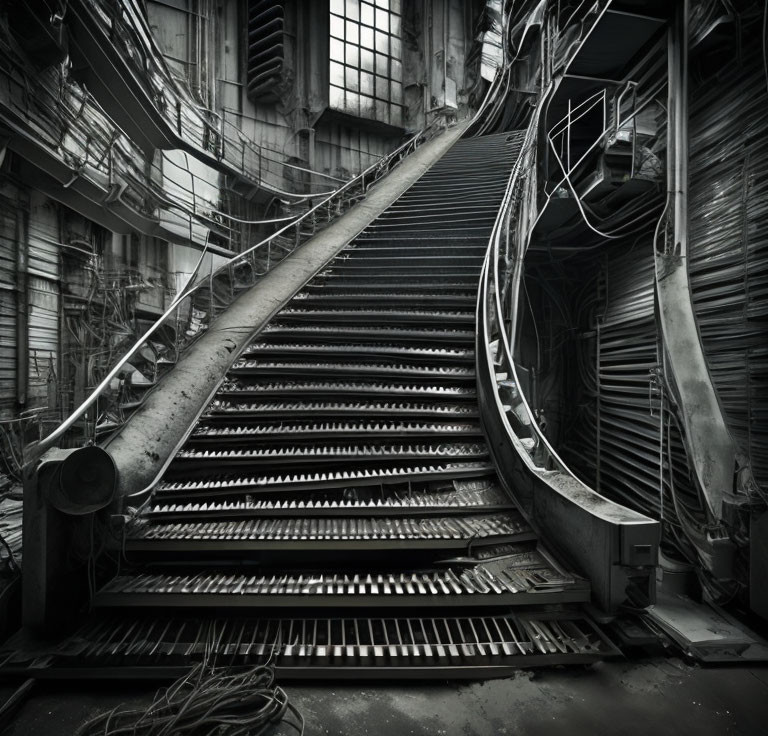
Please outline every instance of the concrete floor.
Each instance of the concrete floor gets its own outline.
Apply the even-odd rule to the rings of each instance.
[[[306,736],[357,736],[381,734],[439,736],[569,736],[582,735],[659,736],[689,734],[700,736],[765,736],[768,732],[768,667],[730,667],[704,668],[690,665],[675,658],[604,662],[587,668],[562,668],[520,671],[515,677],[481,683],[407,683],[403,684],[285,683],[286,692],[306,718]],[[3,736],[70,736],[87,718],[121,703],[139,706],[149,704],[155,686],[114,683],[39,684],[4,731]],[[275,736],[296,732],[283,725],[275,730]],[[3,686],[0,697],[6,698],[10,691]]]

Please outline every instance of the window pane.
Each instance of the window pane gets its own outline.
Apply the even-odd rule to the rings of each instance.
[[[389,0],[376,0],[376,5],[380,7],[388,8],[389,6]]]
[[[359,43],[359,28],[358,24],[352,21],[346,21],[346,41],[351,42],[356,44]]]
[[[375,119],[375,102],[373,98],[360,95],[360,115],[367,118],[371,118]]]
[[[344,0],[331,0],[330,4],[330,8],[331,12],[340,15],[344,15]]]
[[[401,11],[401,4],[400,0],[390,0],[389,6],[391,11],[399,14]]]
[[[360,28],[361,42],[360,42],[362,46],[370,49],[374,49],[374,34],[373,29],[363,26]]]
[[[376,51],[381,52],[387,54],[389,53],[389,36],[385,33],[379,32],[377,30],[375,34],[376,38]]]
[[[390,108],[390,125],[402,126],[402,108],[391,105]]]
[[[361,22],[370,26],[374,26],[374,7],[364,2],[361,6]]]
[[[334,39],[330,39],[330,58],[333,60],[343,62],[344,58],[344,42]]]
[[[388,102],[377,99],[375,103],[375,119],[382,122],[388,122]]]
[[[359,21],[359,0],[346,0],[346,17],[352,20]]]
[[[375,95],[374,94],[374,79],[373,75],[365,72],[361,72],[360,77],[360,89],[361,93],[371,96]]]
[[[395,60],[391,60],[391,69],[390,78],[395,81],[402,82],[402,66],[400,61]]]
[[[400,17],[396,15],[390,15],[390,30],[391,34],[399,38],[400,34],[400,26],[401,24]]]
[[[355,92],[359,91],[359,73],[358,69],[354,68],[347,67],[345,76],[346,80],[346,87],[347,89]]]
[[[344,67],[340,64],[332,61],[330,64],[330,84],[342,87],[344,86]]]
[[[402,103],[402,85],[396,82],[391,82],[391,101],[399,104]]]
[[[361,51],[361,68],[366,71],[373,72],[374,70],[374,52],[363,49]]]
[[[376,97],[382,99],[389,99],[389,80],[384,77],[376,76]]]
[[[380,30],[387,31],[389,30],[389,23],[388,14],[386,10],[378,9],[377,7],[375,15],[375,27]]]
[[[337,109],[343,109],[345,104],[344,90],[338,87],[332,85],[330,86],[329,103],[330,107]]]
[[[360,96],[355,93],[347,92],[346,97],[346,110],[351,114],[359,114],[360,106]]]
[[[381,54],[376,54],[376,73],[385,76],[389,76],[388,61],[387,57]]]
[[[331,35],[341,39],[345,38],[344,37],[344,20],[337,16],[331,14],[330,23],[330,31]]]
[[[391,40],[391,54],[394,58],[401,59],[401,42],[399,38],[394,38],[394,36]]]
[[[350,44],[346,44],[346,64],[351,66],[358,67],[359,65],[359,58],[358,47]]]

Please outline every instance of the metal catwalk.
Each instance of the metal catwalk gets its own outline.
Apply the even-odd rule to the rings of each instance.
[[[475,316],[478,281],[489,237],[522,138],[517,133],[462,140],[291,300],[231,368],[216,395],[142,510],[126,528],[121,573],[95,591],[92,616],[68,645],[51,654],[46,662],[52,675],[150,676],[180,672],[211,650],[221,664],[253,664],[275,652],[278,676],[477,676],[501,674],[518,665],[588,662],[615,651],[579,608],[590,599],[590,584],[557,562],[498,482],[480,425],[475,384]],[[8,644],[6,670],[27,670],[32,661],[15,640]]]

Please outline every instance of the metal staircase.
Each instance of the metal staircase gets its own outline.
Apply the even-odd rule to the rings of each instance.
[[[590,599],[590,585],[556,561],[498,481],[479,422],[475,377],[475,315],[477,287],[488,240],[522,136],[515,133],[462,140],[293,298],[230,369],[217,394],[143,508],[125,529],[122,572],[95,591],[92,616],[72,641],[48,659],[52,672],[89,676],[148,676],[181,671],[210,649],[222,664],[248,664],[275,653],[278,676],[473,677],[503,674],[518,666],[590,661],[616,652],[579,607]],[[4,669],[28,667],[17,654]]]

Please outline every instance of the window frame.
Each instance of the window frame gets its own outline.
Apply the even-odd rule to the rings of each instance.
[[[401,127],[404,113],[402,75],[402,20],[400,0],[331,0],[329,7],[329,107],[345,113]],[[375,23],[383,19],[386,13],[387,31]],[[363,58],[371,61],[363,68]],[[366,22],[369,15],[374,23]],[[386,108],[386,116],[381,117]]]

